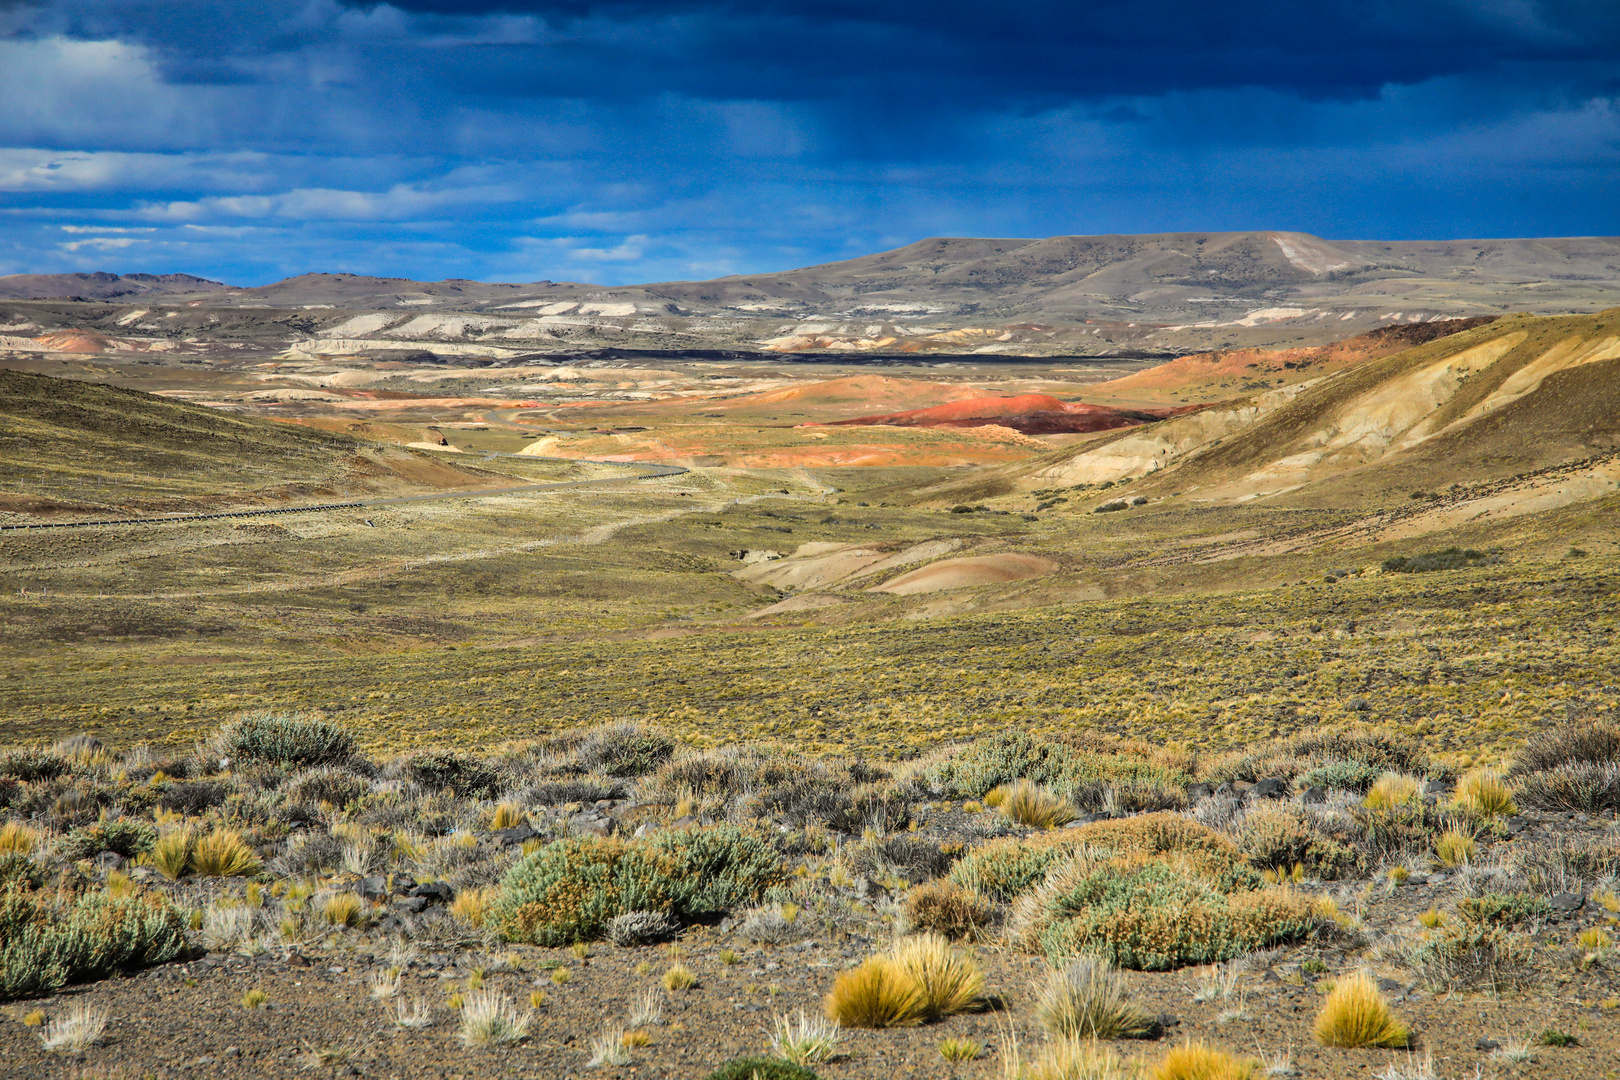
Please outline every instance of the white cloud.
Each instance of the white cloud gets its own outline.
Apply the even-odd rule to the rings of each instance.
[[[143,238],[121,237],[97,237],[82,240],[63,243],[58,245],[61,249],[71,252],[76,252],[86,248],[94,250],[117,250],[127,248],[137,244],[146,244],[151,241]]]

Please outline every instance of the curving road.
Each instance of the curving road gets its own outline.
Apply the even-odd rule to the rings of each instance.
[[[641,480],[680,475],[690,471],[685,467],[647,463],[555,458],[541,458],[534,455],[502,455],[490,454],[483,457],[522,457],[528,461],[543,460],[565,461],[574,464],[595,464],[640,470],[636,475],[613,479],[531,484],[504,488],[432,493],[417,495],[313,504],[282,508],[170,515],[161,517],[115,518],[65,522],[0,524],[0,531],[82,528],[121,525],[146,525],[220,519],[268,516],[384,506],[453,499],[467,499],[632,483]]]

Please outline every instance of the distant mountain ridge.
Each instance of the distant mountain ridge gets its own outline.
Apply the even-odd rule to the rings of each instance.
[[[26,274],[0,277],[0,299],[23,300],[75,299],[106,300],[155,295],[191,296],[234,291],[233,287],[213,280],[182,273],[158,274],[137,273],[120,274],[97,271],[88,273]]]
[[[374,314],[333,321],[319,330],[322,351],[455,342],[589,337],[598,329],[670,334],[785,353],[855,352],[1084,353],[1136,350],[1153,355],[1218,348],[1320,344],[1385,326],[1516,312],[1591,313],[1620,304],[1620,237],[1424,241],[1330,241],[1298,232],[1259,231],[1002,239],[934,238],[858,258],[775,273],[611,287],[574,282],[488,283],[455,279],[437,282],[347,274],[309,273],[261,287],[239,288],[182,274],[19,275],[0,279],[0,300],[70,296],[96,300],[172,300],[221,308],[333,309]]]

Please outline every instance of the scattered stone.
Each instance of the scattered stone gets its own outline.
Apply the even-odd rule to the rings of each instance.
[[[1265,777],[1256,782],[1247,792],[1248,797],[1255,799],[1283,797],[1287,792],[1287,785],[1282,779],[1275,777]]]
[[[491,835],[501,847],[520,845],[540,835],[526,819],[511,828],[496,831]]]
[[[115,851],[105,851],[95,857],[93,863],[96,868],[104,872],[123,869],[127,862],[126,858]]]
[[[290,952],[285,960],[286,964],[291,967],[306,968],[310,966],[310,961],[299,953],[295,952]]]
[[[411,914],[419,914],[428,908],[430,902],[428,897],[420,895],[406,896],[395,903],[396,909]]]
[[[1488,1037],[1482,1037],[1477,1040],[1475,1045],[1477,1050],[1481,1052],[1489,1052],[1497,1050],[1501,1048],[1501,1042]]]
[[[353,886],[353,890],[364,899],[378,901],[386,899],[389,895],[388,880],[383,876],[371,876],[359,879]]]
[[[605,837],[611,836],[616,830],[618,824],[612,817],[579,815],[571,819],[569,823],[570,829],[577,833],[582,833]]]
[[[1516,836],[1528,829],[1531,823],[1522,815],[1515,815],[1506,819],[1504,823],[1504,827],[1507,833],[1511,836]]]
[[[606,935],[615,946],[628,947],[656,943],[670,939],[679,928],[678,923],[667,912],[644,910],[628,912],[617,916],[608,921]]]
[[[448,903],[454,899],[454,890],[445,882],[427,882],[416,885],[411,891],[409,895],[428,899],[430,903]]]
[[[1565,892],[1554,895],[1551,899],[1551,908],[1555,911],[1569,913],[1578,911],[1585,905],[1585,897],[1579,893]]]
[[[1309,805],[1324,804],[1327,798],[1327,793],[1326,789],[1320,786],[1312,786],[1305,791],[1302,796],[1302,802]]]

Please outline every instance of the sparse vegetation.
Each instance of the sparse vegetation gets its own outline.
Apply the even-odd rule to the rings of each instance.
[[[1101,1039],[1146,1038],[1156,1033],[1157,1024],[1133,998],[1122,975],[1105,962],[1088,957],[1079,957],[1051,973],[1035,1004],[1035,1013],[1040,1023],[1054,1039]]]
[[[1313,1026],[1314,1035],[1321,1045],[1332,1047],[1366,1047],[1405,1048],[1411,1044],[1410,1029],[1394,1016],[1376,983],[1368,974],[1358,972],[1340,978],[1324,1002]]]

